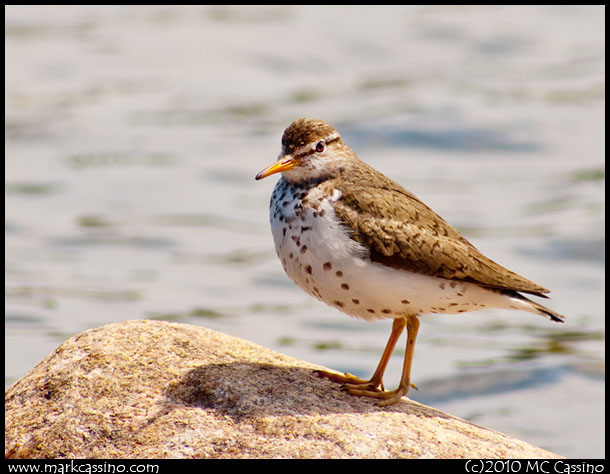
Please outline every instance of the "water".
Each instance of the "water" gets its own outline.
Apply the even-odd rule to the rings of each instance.
[[[6,70],[5,294],[6,300],[5,387],[10,386],[63,341],[81,331],[115,321],[148,318],[198,324],[238,336],[315,363],[367,377],[373,372],[390,331],[391,321],[372,323],[354,320],[310,298],[287,279],[275,255],[268,220],[268,202],[275,178],[254,182],[254,175],[277,158],[282,130],[298,116],[321,117],[333,124],[362,158],[414,192],[494,260],[553,290],[548,306],[568,316],[567,324],[557,325],[527,313],[488,311],[457,316],[424,316],[416,349],[411,398],[572,458],[605,456],[604,191],[605,24],[602,6],[242,7],[214,6],[6,6],[5,10]],[[402,339],[385,376],[386,387],[394,388],[400,378]]]

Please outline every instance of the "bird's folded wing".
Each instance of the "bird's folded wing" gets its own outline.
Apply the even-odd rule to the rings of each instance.
[[[371,260],[397,268],[428,275],[454,280],[468,281],[492,288],[525,292],[544,297],[549,290],[505,268],[486,257],[444,220],[411,193],[386,178],[381,187],[371,188],[369,184],[360,184],[356,182],[336,183],[343,196],[334,204],[336,216],[350,229],[352,238],[369,248]]]

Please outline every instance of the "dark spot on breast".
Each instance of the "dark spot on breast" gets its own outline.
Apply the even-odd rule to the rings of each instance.
[[[323,269],[326,271],[328,271],[332,269],[332,264],[329,262],[325,262],[323,265]]]
[[[349,290],[349,288],[350,288],[348,284],[344,283],[342,285],[341,283],[341,288],[345,290]]]
[[[300,250],[303,255],[307,250],[309,248],[305,245],[304,244],[301,248],[301,250]]]
[[[320,209],[318,215],[319,213],[319,217],[323,217],[325,215],[325,211],[324,209]]]
[[[455,288],[455,287],[457,284],[457,282],[453,281],[450,283],[451,288]]]
[[[389,309],[382,309],[382,311],[381,312],[385,314],[389,314],[393,312]]]
[[[352,302],[357,305],[361,303],[360,302],[359,299],[352,299]]]
[[[294,254],[291,252],[289,255],[289,259],[293,259],[294,258]]]
[[[339,277],[343,277],[343,272],[341,271],[336,271],[336,276]]]
[[[368,307],[367,312],[374,314],[375,312],[375,310],[370,308],[369,309]]]
[[[333,304],[339,307],[344,307],[344,303],[340,301],[336,300],[334,302],[333,300]]]
[[[310,226],[302,226],[301,228],[301,232],[304,232],[312,229],[312,227]]]
[[[400,301],[402,302],[400,303],[404,304],[408,304],[411,302],[408,300],[404,299]]]
[[[307,265],[305,269],[308,274],[312,274],[312,269],[311,265]]]

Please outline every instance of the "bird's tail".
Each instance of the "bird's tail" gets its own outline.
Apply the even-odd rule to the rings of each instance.
[[[533,301],[519,293],[515,293],[511,295],[525,302],[527,302],[531,309],[528,308],[529,311],[539,314],[546,317],[555,322],[562,323],[566,320],[566,316],[560,314],[540,304]]]

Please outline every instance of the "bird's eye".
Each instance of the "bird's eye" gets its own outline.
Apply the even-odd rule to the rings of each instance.
[[[316,144],[316,152],[321,153],[325,150],[326,146],[326,145],[323,139]]]

